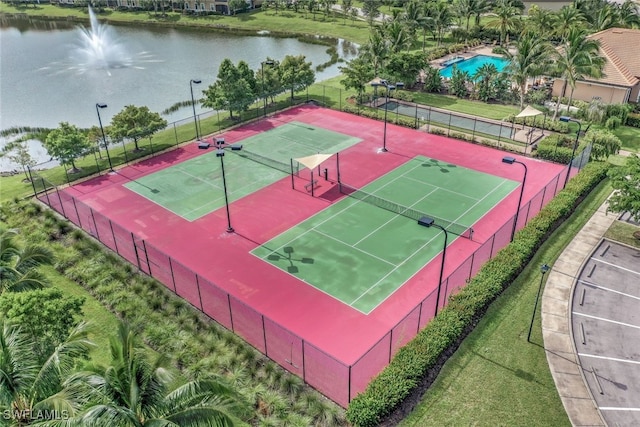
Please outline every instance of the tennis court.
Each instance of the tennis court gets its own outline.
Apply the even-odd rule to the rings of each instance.
[[[253,254],[362,313],[368,314],[442,251],[444,241],[441,230],[435,227],[426,228],[418,225],[416,218],[423,215],[435,218],[445,218],[449,222],[435,220],[449,230],[449,245],[461,234],[470,237],[468,229],[518,186],[518,182],[502,178],[421,156],[417,156],[366,186],[363,193],[350,187],[346,193],[351,195],[253,250]]]
[[[129,182],[125,187],[189,221],[193,221],[225,205],[223,183],[222,166],[227,184],[227,193],[230,203],[259,190],[297,171],[299,167],[294,161],[292,166],[291,159],[311,155],[320,152],[333,154],[360,142],[359,138],[332,131],[319,127],[297,122],[292,122],[233,143],[242,143],[244,149],[239,151],[225,150],[226,154],[222,160],[216,157],[215,143],[210,152]]]

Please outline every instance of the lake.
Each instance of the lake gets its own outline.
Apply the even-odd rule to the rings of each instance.
[[[242,59],[255,71],[268,56],[279,61],[287,55],[304,55],[315,67],[330,61],[326,45],[306,43],[294,38],[279,38],[266,35],[244,36],[218,32],[149,27],[109,26],[110,40],[123,48],[130,65],[120,68],[82,70],[78,67],[76,54],[82,37],[78,27],[65,22],[53,22],[3,17],[0,21],[0,50],[2,54],[0,69],[0,130],[14,126],[55,127],[63,120],[81,127],[97,126],[96,103],[105,103],[109,106],[101,111],[103,123],[107,125],[112,117],[127,105],[148,106],[152,111],[160,112],[178,102],[190,100],[190,79],[199,79],[203,82],[193,88],[195,97],[202,96],[202,90],[216,81],[219,64],[227,57],[235,64]],[[357,46],[342,40],[331,40],[342,58],[348,60],[357,55]],[[316,82],[338,75],[340,64],[334,64],[316,74]],[[164,117],[170,122],[187,117],[191,111],[190,107]]]

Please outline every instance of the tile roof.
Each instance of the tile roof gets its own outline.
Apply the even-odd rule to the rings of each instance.
[[[604,72],[605,76],[598,80],[599,82],[623,86],[633,86],[640,82],[640,55],[638,46],[640,46],[640,29],[635,29],[612,28],[587,36],[600,42],[600,55],[606,58],[606,63],[604,67]]]

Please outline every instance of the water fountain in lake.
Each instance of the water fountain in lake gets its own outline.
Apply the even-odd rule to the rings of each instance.
[[[70,54],[71,63],[69,69],[74,70],[79,73],[84,73],[91,70],[106,70],[108,74],[112,73],[108,70],[119,68],[144,68],[136,64],[143,62],[149,62],[151,56],[145,52],[137,54],[135,58],[130,55],[125,46],[121,43],[108,25],[100,23],[96,17],[90,6],[89,8],[90,28],[82,26],[78,27],[79,40],[77,45],[72,50]]]

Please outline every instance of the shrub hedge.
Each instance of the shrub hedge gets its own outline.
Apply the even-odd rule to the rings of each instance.
[[[540,246],[558,225],[565,220],[588,193],[606,176],[609,165],[605,163],[590,163],[551,201],[520,231],[516,233],[514,241],[487,262],[465,288],[450,298],[448,305],[411,341],[398,351],[391,362],[369,385],[366,390],[351,401],[347,411],[347,419],[356,427],[374,427],[399,407],[404,400],[421,385],[425,377],[435,378],[444,359],[451,354],[484,314],[488,307],[500,294],[522,271],[532,258]]]
[[[631,113],[627,116],[626,125],[631,127],[640,128],[640,114],[637,114]]]
[[[566,164],[570,161],[573,151],[573,146],[576,138],[569,135],[552,135],[542,140],[538,145],[535,156],[539,158],[559,163]],[[582,151],[584,143],[580,145],[576,151],[576,156]]]

